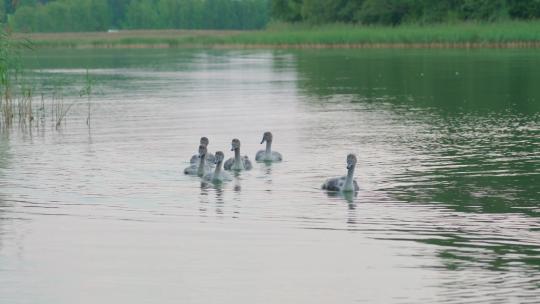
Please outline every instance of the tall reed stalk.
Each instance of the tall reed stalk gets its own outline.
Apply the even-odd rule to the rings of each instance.
[[[14,40],[9,33],[5,31],[0,27],[0,130],[4,130],[12,126],[14,122],[18,122],[20,127],[29,130],[36,116],[39,120],[35,127],[39,128],[39,123],[44,124],[46,114],[50,114],[52,125],[57,129],[65,125],[67,116],[72,107],[76,104],[75,100],[65,104],[61,87],[56,87],[53,93],[50,103],[50,111],[45,106],[45,97],[43,93],[41,95],[41,104],[37,104],[37,111],[34,111],[34,90],[32,85],[27,85],[21,75],[23,60],[21,54],[22,49],[27,48],[32,48],[31,43],[27,40]],[[93,81],[88,70],[86,72],[86,81],[80,92],[80,98],[86,97],[87,107],[87,114],[86,123],[90,129],[91,117],[91,99],[93,91]]]
[[[63,122],[65,123],[66,116],[74,104],[73,102],[66,105],[64,102],[63,94],[59,88],[56,88],[52,98],[51,107],[52,118],[56,129],[60,128]]]
[[[21,94],[18,99],[18,103],[17,105],[19,122],[24,124],[31,123],[34,119],[34,114],[32,105],[33,101],[33,90],[30,88],[21,88]]]
[[[5,128],[11,126],[17,113],[19,119],[24,121],[33,119],[31,102],[32,104],[32,90],[21,88],[17,104],[14,101],[16,92],[20,85],[19,76],[20,68],[20,51],[25,48],[31,48],[29,40],[14,40],[9,33],[0,27],[0,128]]]
[[[87,118],[86,122],[88,127],[90,127],[91,117],[91,100],[93,84],[93,80],[91,78],[88,69],[86,71],[86,75],[85,84],[81,91],[80,92],[80,96],[82,97],[86,96],[87,100]]]

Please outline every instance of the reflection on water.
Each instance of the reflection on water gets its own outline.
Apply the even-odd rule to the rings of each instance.
[[[350,209],[354,209],[354,201],[358,194],[357,192],[342,192],[326,191],[326,194],[331,198],[341,198],[348,202],[349,203],[349,207]]]
[[[60,50],[42,51],[32,60],[35,78],[50,92],[59,84],[66,86],[66,102],[76,102],[63,129],[49,128],[48,119],[30,129],[15,128],[0,135],[0,295],[10,303],[173,302],[274,302],[461,303],[467,300],[477,303],[534,303],[540,295],[540,203],[540,102],[540,56],[533,51],[426,51],[340,50],[310,51]],[[253,170],[235,173],[232,181],[217,185],[181,173],[201,136],[210,137],[209,151],[228,150],[231,138],[242,138],[242,152],[253,158],[260,145],[260,135],[269,129],[274,133],[274,145],[285,156],[283,163],[254,163]],[[343,157],[352,152],[358,154],[356,177],[362,190],[357,194],[326,193],[319,188],[326,178],[345,174]],[[78,103],[76,94],[83,84],[87,67],[94,76],[98,95],[93,97],[92,130],[85,125],[86,107]]]
[[[534,84],[540,79],[540,59],[534,51],[492,50],[461,51],[443,50],[432,52],[423,50],[409,51],[404,54],[402,50],[386,50],[355,52],[344,50],[338,50],[330,52],[304,51],[297,61],[300,78],[299,84],[305,94],[318,97],[314,100],[343,102],[348,100],[360,103],[390,103],[395,106],[404,105],[411,116],[419,113],[409,111],[425,108],[444,117],[497,111],[501,113],[512,112],[529,115],[536,115],[540,109],[540,88]],[[349,68],[336,68],[345,66]]]

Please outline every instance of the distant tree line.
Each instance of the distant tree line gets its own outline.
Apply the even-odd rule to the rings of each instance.
[[[271,14],[274,19],[290,22],[307,22],[315,24],[334,23],[338,22],[345,23],[379,24],[396,25],[403,23],[430,23],[462,21],[493,21],[515,19],[532,19],[540,17],[540,0],[271,0]]]
[[[104,31],[112,28],[121,29],[260,29],[267,25],[269,8],[268,0],[0,0],[0,22],[5,21],[15,31],[46,32],[89,31]]]
[[[0,0],[0,23],[6,23],[15,31],[55,32],[72,31],[102,31],[113,28],[122,29],[259,29],[265,27],[270,19],[288,22],[302,22],[314,24],[337,23],[351,23],[397,25],[404,23],[428,24],[442,22],[475,21],[494,21],[516,19],[531,19],[540,18],[540,0]]]

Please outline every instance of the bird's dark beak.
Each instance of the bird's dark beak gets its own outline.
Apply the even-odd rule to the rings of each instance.
[[[261,144],[263,144],[265,141],[265,139],[264,136],[260,143]]]
[[[231,147],[231,151],[234,151],[236,149],[233,147]]]
[[[354,166],[351,164],[347,164],[347,168],[348,170],[352,168]]]

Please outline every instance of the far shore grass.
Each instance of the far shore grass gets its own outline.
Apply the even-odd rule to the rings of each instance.
[[[160,48],[204,47],[225,48],[483,48],[535,48],[540,47],[540,21],[514,21],[512,22],[440,24],[434,25],[403,25],[395,27],[381,26],[364,26],[337,24],[318,26],[311,26],[304,24],[272,24],[266,30],[256,31],[182,30],[137,30],[110,32],[72,33],[36,33],[30,34],[16,33],[14,37],[30,39],[36,48],[48,47],[71,48]]]

